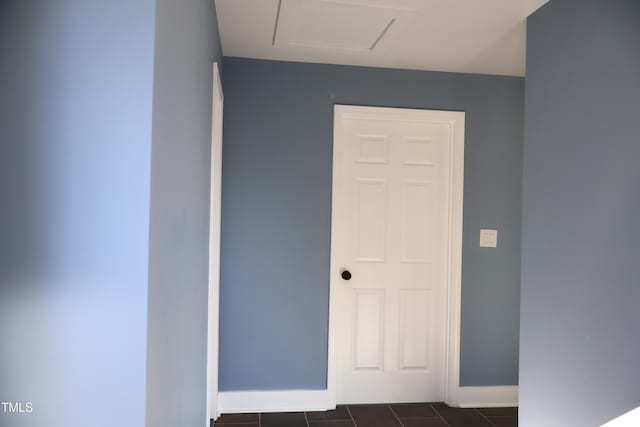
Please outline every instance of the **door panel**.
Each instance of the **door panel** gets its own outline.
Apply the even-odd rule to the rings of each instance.
[[[353,309],[354,317],[353,322],[354,326],[353,345],[353,370],[383,370],[384,334],[384,314],[385,310],[384,297],[385,295],[383,290],[359,290],[354,293],[354,300]]]
[[[355,198],[357,202],[357,207],[354,213],[357,217],[354,222],[357,226],[357,230],[355,242],[357,243],[356,262],[384,262],[385,258],[386,243],[387,209],[387,195],[386,180],[382,179],[375,179],[357,178]]]
[[[400,300],[399,355],[399,362],[398,369],[406,371],[418,370],[429,371],[429,358],[430,339],[432,332],[428,329],[433,323],[434,319],[431,318],[433,311],[431,304],[431,290],[408,290],[404,289],[400,291]]]

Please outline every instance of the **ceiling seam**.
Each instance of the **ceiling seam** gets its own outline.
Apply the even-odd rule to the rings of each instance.
[[[276,39],[278,28],[282,3],[282,0],[278,0],[278,5],[273,35],[272,40],[272,46],[275,46]]]
[[[369,49],[371,51],[376,47],[379,42],[384,36],[385,35],[396,20],[396,18],[392,18],[385,28],[384,28],[382,32],[374,42]]]

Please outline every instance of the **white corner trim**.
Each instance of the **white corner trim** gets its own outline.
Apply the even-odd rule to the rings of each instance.
[[[464,386],[458,387],[455,391],[455,400],[447,403],[451,406],[455,406],[463,408],[502,407],[513,407],[518,406],[519,396],[519,391],[518,386],[490,386],[486,387],[480,386]]]
[[[221,178],[222,127],[224,97],[219,72],[218,63],[214,61],[213,65],[211,143],[210,184],[209,238],[208,281],[207,331],[206,398],[206,411],[205,426],[209,426],[211,418],[215,419],[219,416],[218,405],[218,389],[219,323],[219,277],[220,255],[220,222]]]
[[[218,408],[220,413],[288,412],[321,411],[335,409],[335,403],[327,390],[283,390],[281,391],[236,391],[220,392],[218,396]]]

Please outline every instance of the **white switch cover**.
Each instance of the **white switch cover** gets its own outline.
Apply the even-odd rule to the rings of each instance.
[[[493,247],[493,248],[497,247],[497,230],[491,229],[480,229],[480,247]]]

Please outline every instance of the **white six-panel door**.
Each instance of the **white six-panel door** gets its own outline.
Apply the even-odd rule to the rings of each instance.
[[[450,270],[452,203],[452,156],[455,133],[464,128],[464,113],[456,112],[341,106],[335,106],[335,122],[332,233],[332,267],[331,308],[336,378],[337,403],[421,402],[445,400],[445,379],[448,303]],[[342,278],[343,270],[351,274],[349,281]]]

